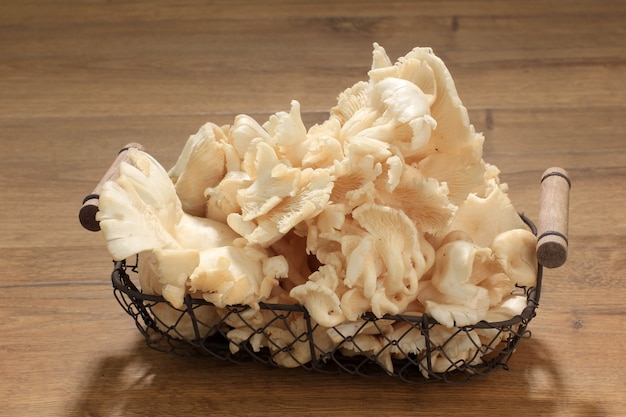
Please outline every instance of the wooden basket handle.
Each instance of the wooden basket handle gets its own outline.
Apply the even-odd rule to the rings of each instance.
[[[99,222],[96,219],[96,215],[99,209],[99,196],[101,189],[105,182],[119,178],[119,169],[122,162],[128,161],[127,152],[130,148],[144,149],[142,145],[138,143],[129,143],[120,150],[115,160],[91,193],[84,198],[82,206],[79,212],[79,219],[82,226],[86,229],[90,231],[96,232],[100,230]]]
[[[537,258],[540,264],[548,268],[557,268],[564,264],[567,258],[568,248],[568,232],[569,198],[571,183],[567,172],[563,168],[553,167],[545,170],[541,178],[541,192],[537,233],[538,238],[537,245]]]

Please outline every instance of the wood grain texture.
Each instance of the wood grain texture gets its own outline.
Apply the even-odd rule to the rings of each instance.
[[[461,415],[622,416],[626,406],[623,341],[626,337],[626,287],[622,284],[626,267],[626,116],[626,1],[585,1],[342,1],[147,1],[11,0],[0,3],[0,371],[1,414],[10,416],[271,415],[327,416],[344,415]],[[299,99],[307,126],[324,120],[339,91],[368,76],[372,42],[380,42],[393,60],[417,46],[431,46],[447,63],[474,126],[485,134],[484,159],[500,168],[516,208],[537,219],[541,173],[550,166],[563,166],[571,176],[568,261],[562,268],[546,271],[538,316],[531,322],[532,338],[521,342],[509,368],[462,386],[433,385],[414,387],[393,380],[324,375],[304,371],[182,360],[148,350],[134,326],[113,298],[109,277],[112,267],[101,236],[81,229],[77,216],[82,198],[92,190],[121,147],[128,142],[141,142],[165,167],[174,163],[187,137],[208,121],[227,125],[241,112],[263,121],[275,111],[288,110],[291,99]]]

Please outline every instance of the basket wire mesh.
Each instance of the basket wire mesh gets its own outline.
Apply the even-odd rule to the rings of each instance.
[[[186,295],[184,307],[174,308],[161,296],[142,293],[135,283],[140,261],[137,255],[136,259],[116,262],[111,276],[115,297],[124,310],[131,316],[149,347],[159,351],[186,357],[208,357],[239,363],[260,363],[265,365],[289,368],[294,367],[326,373],[345,373],[362,376],[393,376],[405,382],[417,384],[436,381],[453,383],[464,382],[499,368],[508,369],[508,363],[519,341],[530,336],[528,324],[535,316],[539,301],[543,267],[538,263],[537,281],[535,287],[518,287],[517,291],[526,296],[527,306],[521,313],[506,321],[492,322],[481,321],[473,325],[447,329],[428,315],[388,315],[377,317],[371,313],[364,314],[358,322],[329,329],[322,328],[312,320],[305,307],[300,305],[259,303],[259,310],[249,306],[239,305],[227,306],[219,309],[209,302]],[[380,345],[372,350],[366,335],[379,334]],[[460,358],[454,354],[458,346],[469,347],[467,355]],[[536,235],[536,229],[530,220],[521,215]],[[260,324],[256,317],[260,310],[265,319]],[[333,344],[327,343],[329,334]]]

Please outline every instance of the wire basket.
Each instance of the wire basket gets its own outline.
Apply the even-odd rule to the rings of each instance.
[[[554,268],[561,266],[567,258],[568,201],[571,184],[566,171],[555,166],[544,172],[541,179],[541,196],[538,229],[524,214],[519,215],[537,237],[537,281],[533,287],[517,286],[514,291],[517,300],[526,299],[522,312],[505,321],[493,322],[481,321],[473,325],[448,328],[426,314],[408,314],[376,316],[367,312],[358,321],[344,323],[331,328],[319,327],[303,305],[260,303],[256,306],[234,305],[219,308],[207,301],[186,295],[182,308],[175,308],[161,296],[144,293],[140,288],[141,256],[116,262],[111,276],[116,300],[132,318],[150,348],[184,357],[214,358],[239,363],[256,363],[287,368],[297,368],[328,373],[344,373],[363,376],[389,376],[414,384],[437,381],[464,382],[499,368],[508,369],[508,363],[520,340],[532,335],[527,328],[539,304],[543,267]],[[79,220],[85,229],[96,232],[101,228],[96,218],[100,190],[105,183],[119,177],[119,168],[129,148],[143,149],[140,144],[132,143],[124,147],[92,193],[85,198],[79,212]]]
[[[313,321],[305,307],[300,305],[260,303],[259,309],[241,305],[218,308],[209,302],[186,295],[184,307],[176,309],[161,296],[143,294],[135,283],[140,262],[139,255],[134,262],[128,260],[115,263],[112,279],[115,297],[124,310],[130,315],[150,348],[180,356],[212,357],[237,363],[256,363],[287,368],[295,367],[327,373],[345,373],[363,376],[392,376],[406,382],[417,384],[435,381],[464,382],[499,368],[508,369],[508,363],[519,341],[532,335],[527,328],[538,307],[543,267],[539,263],[537,281],[535,287],[517,287],[516,291],[526,296],[527,306],[520,314],[506,321],[498,322],[482,321],[470,326],[447,329],[427,315],[388,315],[378,318],[370,313],[364,314],[358,322],[323,330]],[[377,334],[379,343],[374,350],[368,342],[368,335]],[[459,346],[465,346],[469,353],[460,359],[454,354]],[[535,225],[522,214],[524,220],[536,234]],[[257,319],[259,313],[265,318],[261,324]],[[328,349],[328,337],[332,338],[332,348]]]

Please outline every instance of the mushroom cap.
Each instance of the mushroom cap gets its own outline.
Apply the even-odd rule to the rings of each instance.
[[[272,146],[262,141],[256,141],[255,146],[251,146],[251,150],[244,161],[247,173],[253,181],[248,187],[237,191],[237,201],[241,209],[241,216],[244,221],[248,221],[260,216],[266,214],[286,197],[294,195],[300,180],[301,171],[296,168],[292,168],[281,161]]]
[[[318,215],[328,203],[333,185],[331,169],[315,169],[307,168],[303,170],[298,170],[298,181],[288,195],[273,195],[271,189],[264,192],[269,197],[264,201],[258,200],[261,210],[246,213],[242,207],[242,213],[232,213],[228,215],[227,222],[230,227],[250,242],[266,247],[270,246],[300,224]],[[253,198],[260,199],[260,195]]]
[[[496,322],[509,320],[514,317],[522,313],[525,308],[527,307],[528,303],[527,297],[523,295],[510,295],[504,298],[499,304],[488,311],[486,318],[489,322]]]
[[[189,277],[189,285],[192,291],[198,291],[202,293],[204,298],[219,307],[223,307],[227,305],[248,304],[257,302],[261,283],[264,277],[262,261],[251,257],[245,248],[230,246],[223,246],[200,252],[200,261],[198,266]]]
[[[316,281],[307,281],[306,283],[295,287],[290,291],[290,296],[295,299],[308,310],[311,316],[316,322],[325,327],[333,327],[345,321],[345,316],[342,311],[341,306],[341,302],[337,293],[330,288]]]
[[[355,322],[365,313],[371,311],[371,297],[366,297],[363,293],[363,289],[359,288],[351,288],[344,292],[341,298],[341,308],[343,313],[347,320],[347,323]]]
[[[274,321],[272,325],[266,327],[263,333],[267,339],[266,344],[272,355],[272,360],[278,365],[283,367],[292,368],[301,366],[311,361],[312,354],[307,334],[306,320],[301,316],[297,316],[295,319],[287,320]]]
[[[342,249],[346,257],[346,263],[344,283],[349,288],[357,287],[362,288],[364,297],[371,298],[376,290],[378,277],[382,272],[382,262],[375,252],[375,238],[371,235],[362,237],[355,235],[347,235],[342,241]],[[346,250],[346,242],[353,240],[356,246],[350,249]]]
[[[359,224],[365,230],[374,238],[376,251],[386,269],[383,273],[386,279],[387,289],[392,293],[400,291],[409,292],[417,290],[417,281],[425,271],[425,261],[419,247],[418,233],[413,223],[403,212],[390,207],[373,204],[365,204],[353,210],[352,216]]]
[[[391,358],[391,351],[383,341],[380,336],[372,334],[363,334],[359,333],[353,337],[345,340],[338,347],[342,354],[348,356],[363,355],[371,358],[387,372],[390,374],[393,373],[393,364]]]
[[[370,88],[369,83],[365,81],[360,81],[339,94],[337,101],[337,105],[332,108],[330,112],[331,120],[337,120],[341,127],[348,120],[352,118],[357,111],[368,106],[369,101],[368,97]]]
[[[524,286],[534,286],[537,280],[538,266],[536,254],[536,246],[537,238],[533,233],[526,229],[513,229],[501,233],[496,236],[490,246],[498,262],[503,270],[514,283]]]
[[[235,149],[240,160],[243,160],[253,141],[260,139],[266,143],[270,143],[271,139],[270,135],[258,122],[248,115],[240,114],[235,117],[234,123],[230,131],[230,141]]]
[[[197,216],[205,216],[207,199],[204,193],[205,189],[216,186],[226,173],[226,162],[223,142],[226,136],[222,129],[213,123],[207,123],[201,127],[197,133],[189,138],[175,165],[168,173],[175,185],[176,192],[181,201],[183,210],[187,213]]]
[[[527,227],[520,217],[508,196],[495,181],[490,180],[486,197],[481,197],[476,194],[471,194],[459,205],[455,215],[449,225],[447,231],[460,230],[467,232],[471,237],[473,242],[479,247],[489,247],[495,237],[499,234],[506,231],[514,229],[527,229]]]
[[[480,338],[475,330],[468,330],[448,329],[441,326],[437,326],[430,331],[431,340],[435,343],[443,348],[439,350],[434,350],[430,357],[431,368],[434,373],[443,373],[454,368],[475,364],[479,362],[481,357],[479,348],[482,346]],[[425,362],[427,358],[422,359]]]
[[[436,254],[436,259],[431,279],[420,286],[418,298],[425,307],[425,311],[446,327],[471,325],[483,319],[489,307],[489,294],[487,289],[473,284],[470,281],[476,253],[476,247],[470,242],[462,240],[455,240],[449,242],[437,249]]]
[[[414,324],[407,322],[396,322],[393,327],[393,331],[389,337],[390,341],[391,340],[396,342],[392,343],[391,352],[394,356],[400,359],[404,359],[410,355],[420,355],[426,347],[426,340],[424,334]]]
[[[430,103],[431,97],[425,94],[418,86],[411,82],[400,78],[388,77],[375,83],[370,94],[370,106],[376,109],[381,116],[368,128],[363,130],[360,135],[388,142],[398,148],[401,153],[405,158],[409,158],[420,151],[429,141],[431,134],[437,123],[430,115]]]
[[[401,210],[407,215],[420,232],[435,234],[440,233],[447,228],[457,208],[448,200],[448,188],[446,183],[441,183],[434,178],[425,177],[417,168],[408,165],[403,165],[402,174],[393,190],[389,192],[382,183],[376,187],[376,198],[381,204]]]

